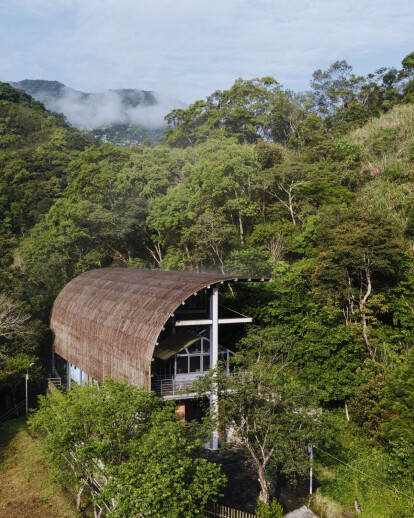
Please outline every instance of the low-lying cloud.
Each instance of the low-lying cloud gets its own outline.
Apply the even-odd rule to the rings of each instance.
[[[33,96],[44,103],[47,109],[55,112],[64,114],[70,124],[80,129],[93,129],[116,125],[142,126],[148,129],[159,129],[166,125],[164,118],[173,108],[182,107],[182,103],[164,96],[150,92],[143,92],[136,90],[111,90],[106,92],[86,94],[67,87],[61,87],[58,97],[51,97],[48,92],[38,92]]]
[[[2,0],[0,42],[0,76],[5,80],[24,77],[57,78],[79,90],[99,91],[133,85],[146,90],[173,92],[176,97],[190,103],[220,89],[229,88],[237,77],[249,78],[273,76],[287,88],[303,91],[308,89],[312,73],[315,69],[326,69],[336,60],[346,59],[358,74],[366,74],[384,66],[398,66],[402,58],[413,50],[414,10],[412,0],[266,0],[251,1],[247,0],[159,0],[155,2],[131,0]]]

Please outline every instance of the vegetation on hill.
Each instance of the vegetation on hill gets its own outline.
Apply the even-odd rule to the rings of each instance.
[[[153,147],[142,145],[125,149],[111,144],[95,145],[29,96],[5,84],[0,85],[0,191],[1,229],[0,291],[15,315],[33,315],[6,334],[0,333],[0,391],[4,407],[12,405],[12,388],[19,397],[19,380],[35,357],[46,365],[48,315],[55,296],[71,278],[88,269],[115,265],[169,269],[218,270],[230,273],[272,275],[275,281],[264,285],[251,297],[249,291],[238,294],[238,310],[250,313],[261,326],[286,328],[296,344],[291,359],[296,382],[312,387],[326,419],[325,433],[319,438],[316,452],[321,498],[333,498],[352,508],[356,497],[366,517],[412,516],[413,442],[410,425],[414,404],[412,397],[412,365],[414,338],[414,137],[413,133],[414,53],[403,59],[401,69],[382,69],[365,77],[356,76],[345,62],[335,62],[328,70],[314,72],[311,91],[301,95],[286,90],[272,78],[239,80],[227,91],[213,93],[207,100],[170,113],[163,143]],[[230,292],[227,304],[237,304]],[[0,310],[0,331],[5,318]],[[21,363],[11,362],[17,355]]]
[[[87,93],[70,88],[57,81],[37,80],[27,80],[11,83],[14,88],[21,89],[38,101],[44,103],[45,107],[64,116],[76,127],[80,129],[86,134],[95,138],[102,143],[109,142],[127,147],[133,146],[143,142],[159,143],[166,125],[161,114],[165,104],[170,102],[158,97],[154,92],[134,89],[118,89],[97,93]]]
[[[77,502],[80,509],[82,491],[88,492],[95,508],[94,514],[97,518],[106,510],[115,518],[155,515],[173,518],[204,516],[204,507],[210,501],[215,501],[225,480],[219,466],[197,456],[197,449],[201,449],[201,441],[187,432],[185,427],[176,419],[174,402],[164,402],[146,389],[129,386],[124,382],[109,379],[99,386],[95,384],[75,387],[66,393],[56,390],[41,399],[39,411],[29,420],[31,429],[45,433],[45,446],[57,476],[76,487],[78,493]]]
[[[36,518],[53,518],[57,515],[61,518],[76,518],[92,515],[84,508],[85,514],[79,514],[75,509],[74,499],[66,491],[62,490],[56,479],[51,478],[50,471],[52,466],[42,455],[42,443],[40,438],[35,438],[29,434],[25,420],[21,418],[11,420],[0,424],[0,518],[7,518],[29,517]]]

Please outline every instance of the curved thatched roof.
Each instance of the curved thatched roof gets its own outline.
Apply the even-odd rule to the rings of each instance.
[[[141,270],[125,268],[107,268],[87,272],[71,280],[57,297],[52,310],[51,327],[55,335],[54,348],[55,352],[87,373],[95,379],[101,381],[108,376],[120,379],[125,379],[136,385],[149,386],[151,363],[156,341],[165,323],[180,304],[196,292],[210,285],[235,279],[237,277],[208,273],[199,274],[191,272],[170,272],[155,270]]]

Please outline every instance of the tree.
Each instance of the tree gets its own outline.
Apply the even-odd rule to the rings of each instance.
[[[255,513],[259,518],[283,518],[283,509],[281,505],[277,500],[273,499],[269,505],[264,503],[263,501],[259,500],[256,508]]]
[[[173,518],[204,516],[204,508],[209,500],[215,500],[220,487],[224,482],[225,477],[221,474],[218,466],[196,456],[196,447],[201,445],[184,433],[183,424],[176,419],[171,409],[152,415],[150,430],[129,445],[129,461],[115,466],[108,471],[109,477],[108,483],[103,490],[101,497],[110,502],[113,498],[115,503],[112,515],[116,518],[143,516],[167,516]]]
[[[303,164],[290,163],[286,164],[283,164],[272,171],[274,175],[274,185],[268,189],[270,193],[288,212],[294,226],[297,224],[297,220],[300,216],[297,200],[301,187],[305,185],[307,181],[307,172],[305,169]]]
[[[320,114],[325,118],[328,128],[343,132],[352,127],[359,126],[367,122],[370,117],[380,115],[402,100],[408,91],[401,92],[401,81],[411,73],[410,65],[412,58],[409,54],[403,61],[403,72],[393,68],[384,67],[365,77],[352,74],[352,67],[344,60],[335,62],[325,71],[318,70],[314,72],[313,79],[311,83],[315,105]]]
[[[199,382],[200,393],[204,393],[212,384],[216,386],[219,396],[219,407],[217,419],[220,424],[223,439],[229,444],[239,445],[245,449],[256,472],[260,486],[259,500],[266,504],[270,503],[274,483],[278,474],[282,472],[288,475],[295,473],[302,473],[306,470],[308,457],[307,450],[310,441],[315,439],[319,419],[310,390],[300,385],[292,369],[291,360],[296,341],[283,326],[253,330],[240,343],[240,350],[234,356],[232,376],[228,376],[223,365]]]
[[[318,70],[313,73],[313,80],[311,83],[315,98],[315,102],[319,112],[323,115],[333,115],[343,108],[347,108],[350,104],[356,100],[359,87],[364,81],[363,76],[355,76],[352,72],[352,67],[344,60],[337,61],[330,66],[326,71]]]
[[[214,264],[223,269],[224,251],[229,248],[229,244],[239,241],[243,244],[251,223],[260,214],[259,209],[258,197],[261,190],[259,175],[260,166],[255,153],[251,146],[242,146],[236,143],[234,139],[211,139],[186,151],[181,181],[167,190],[166,194],[150,201],[147,223],[153,241],[157,246],[153,253],[154,257],[164,267],[197,269]]]
[[[78,488],[77,507],[80,508],[82,491],[88,489],[95,507],[95,517],[107,512],[117,518],[153,515],[173,518],[202,516],[204,507],[208,500],[215,500],[225,479],[217,466],[197,457],[197,450],[201,445],[197,439],[186,434],[186,429],[176,418],[174,403],[165,403],[154,394],[119,381],[107,379],[102,385],[88,384],[64,393],[57,390],[41,399],[39,409],[30,419],[31,430],[45,433],[44,443],[47,452],[60,476],[68,480]]]
[[[16,411],[16,417],[19,413],[16,397],[18,390],[22,387],[24,378],[28,368],[32,364],[38,359],[34,356],[30,356],[24,353],[19,353],[7,358],[0,362],[0,386],[6,393],[5,399],[7,408],[8,399],[11,397],[11,401]],[[31,378],[41,378],[41,374],[39,366],[35,366],[31,371]]]
[[[193,244],[197,255],[201,260],[211,254],[213,263],[218,262],[222,274],[224,274],[224,246],[233,233],[233,228],[227,222],[224,216],[218,212],[206,211],[200,215],[195,224],[188,229],[184,230],[183,237]]]
[[[26,340],[30,341],[34,336],[34,329],[29,323],[31,315],[25,311],[22,303],[16,302],[4,294],[0,294],[0,395],[4,390],[4,397],[1,407],[5,402],[5,409],[9,406],[11,400],[16,410],[16,416],[18,413],[16,395],[22,383],[24,375],[28,366],[37,359],[34,355],[35,353],[33,345],[28,347],[25,345]]]
[[[30,334],[32,330],[26,325],[25,325],[30,318],[30,315],[24,311],[21,303],[16,303],[4,294],[0,294],[0,337],[7,339],[17,335]],[[0,359],[1,357],[1,348],[0,350]]]
[[[165,118],[169,126],[165,129],[165,137],[166,143],[173,146],[182,147],[192,146],[197,142],[205,139],[206,135],[214,128],[215,122],[215,116],[212,121],[210,106],[206,101],[197,101],[185,109],[176,109],[171,111]]]
[[[370,312],[368,308],[368,302],[372,299],[374,284],[377,278],[388,279],[394,276],[402,259],[402,249],[400,237],[396,233],[394,224],[377,214],[360,214],[357,219],[354,213],[346,212],[337,214],[332,220],[327,219],[326,223],[319,230],[318,246],[319,250],[318,263],[313,277],[322,296],[341,303],[346,325],[361,320],[363,338],[371,360],[375,363],[377,351],[377,345],[370,340],[368,322]]]
[[[206,101],[197,101],[185,109],[176,109],[165,117],[169,125],[165,133],[166,142],[172,146],[187,147],[203,142],[212,137],[235,137],[239,143],[254,143],[261,139],[277,142],[286,145],[290,137],[296,130],[304,116],[304,101],[303,96],[297,95],[290,91],[283,91],[281,86],[273,77],[265,77],[246,80],[239,78],[229,90],[217,91],[210,95]]]
[[[404,441],[411,446],[414,452],[414,431],[412,425],[414,417],[414,378],[413,374],[414,362],[414,350],[411,350],[405,363],[399,365],[391,371],[385,384],[384,395],[382,402],[382,406],[386,413],[388,418],[383,422],[382,429],[385,438],[394,443]]]
[[[407,74],[412,75],[414,71],[414,52],[412,52],[406,56],[405,57],[402,61],[403,70],[404,70]]]

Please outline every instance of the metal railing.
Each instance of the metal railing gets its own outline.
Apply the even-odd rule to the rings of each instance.
[[[60,388],[62,385],[62,379],[59,377],[56,377],[52,378],[48,378],[47,380],[48,384],[48,388],[50,391],[55,389],[56,388]]]
[[[205,518],[258,518],[257,515],[225,506],[218,504],[208,504],[205,509],[204,514]]]
[[[156,393],[158,397],[167,397],[171,398],[185,396],[189,397],[191,394],[191,388],[194,382],[199,376],[197,375],[188,375],[188,377],[174,378],[165,378],[161,376],[154,377],[151,382],[151,389]],[[237,383],[244,384],[252,381],[252,373],[248,371],[244,371],[242,372],[227,372],[227,376],[237,380]]]
[[[0,422],[4,421],[13,417],[17,417],[21,413],[19,412],[25,405],[25,401],[23,400],[14,407],[9,410],[1,416],[0,417]]]
[[[175,397],[189,395],[190,390],[196,378],[193,377],[188,379],[166,378],[153,380],[151,388],[159,397]]]

